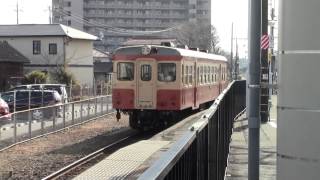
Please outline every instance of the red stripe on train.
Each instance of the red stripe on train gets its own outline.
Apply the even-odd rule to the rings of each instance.
[[[179,90],[158,90],[157,93],[157,110],[180,110],[181,104],[181,91]]]

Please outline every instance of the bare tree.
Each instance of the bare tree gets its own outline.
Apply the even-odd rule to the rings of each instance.
[[[201,22],[190,22],[186,24],[177,29],[174,33],[176,37],[181,43],[189,46],[190,47],[209,50],[209,52],[215,53],[219,54],[221,52],[221,48],[218,45],[219,41],[219,37],[218,37],[216,28],[212,25]]]
[[[53,66],[47,67],[46,70],[50,75],[50,81],[54,82],[55,83],[61,83],[69,85],[71,81],[74,84],[78,83],[78,82],[73,74],[68,70],[69,64],[73,59],[74,61],[75,56],[78,51],[78,49],[75,49],[70,56],[65,58],[64,55],[65,54],[59,54],[53,57],[47,53],[42,53],[41,55],[43,60],[45,61],[46,65],[55,65]]]

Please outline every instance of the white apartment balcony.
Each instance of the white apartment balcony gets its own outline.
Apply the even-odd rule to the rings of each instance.
[[[154,9],[159,10],[180,10],[187,9],[187,6],[183,5],[146,5],[134,3],[126,4],[108,3],[103,5],[97,4],[85,3],[84,5],[84,9],[126,9],[135,10],[133,9],[139,10],[143,9],[144,10],[150,10]]]
[[[140,18],[145,19],[153,18],[160,19],[185,19],[187,15],[183,14],[160,14],[162,13],[158,14],[148,13],[150,14],[142,13],[134,13],[130,14],[124,13],[88,13],[84,13],[84,17],[89,18],[119,18],[138,19]]]
[[[92,24],[86,24],[85,27],[93,28],[91,27],[103,28],[107,26],[117,27],[122,28],[165,28],[170,27],[171,23],[167,22],[152,22],[148,23],[130,22],[109,22],[101,24],[96,23]]]

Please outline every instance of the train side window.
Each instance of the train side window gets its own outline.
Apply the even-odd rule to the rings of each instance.
[[[188,69],[189,69],[187,65],[185,67],[185,72],[184,76],[185,80],[185,84],[188,84]]]
[[[121,81],[130,81],[134,79],[134,64],[129,62],[121,62],[117,64],[117,79]]]
[[[222,80],[224,80],[224,68],[222,66],[221,71]]]
[[[211,71],[211,67],[209,65],[208,69],[209,73],[208,74],[208,79],[210,85],[212,82],[211,76],[212,72]]]
[[[204,83],[207,83],[207,67],[205,67],[204,70]]]
[[[191,65],[189,68],[189,72],[188,77],[189,75],[189,82],[188,80],[189,84],[191,84],[192,86],[193,81],[192,76],[192,72],[193,68]]]
[[[182,79],[181,77],[182,81],[183,85],[184,83],[184,74],[185,76],[184,69],[184,65],[182,65],[182,71],[181,75]]]
[[[223,67],[221,67],[221,80],[224,80],[223,69]]]
[[[144,81],[150,81],[152,77],[152,67],[150,65],[144,64],[145,65],[141,65],[141,80]]]
[[[176,64],[172,63],[159,63],[158,66],[158,81],[165,82],[174,82],[176,79]]]
[[[215,69],[215,82],[217,82],[217,77],[218,71],[217,67],[213,68]]]
[[[213,84],[214,82],[214,67],[211,67],[211,80]]]
[[[210,67],[208,67],[208,71],[207,78],[209,80],[207,80],[210,85],[211,82],[211,77],[210,79],[211,74],[210,76],[211,72]]]
[[[201,66],[200,69],[200,84],[203,84],[203,66]]]
[[[207,73],[208,71],[207,76],[207,80],[209,84],[211,83],[210,76],[211,71],[210,73],[210,67],[208,65],[207,70],[208,68]]]
[[[201,68],[197,67],[197,84],[200,84],[200,69]]]

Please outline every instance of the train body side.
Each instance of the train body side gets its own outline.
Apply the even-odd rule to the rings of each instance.
[[[156,53],[145,55],[140,53],[142,46],[137,47],[132,47],[123,51],[116,52],[113,58],[114,79],[113,80],[113,91],[112,95],[114,108],[122,111],[143,110],[172,111],[178,111],[190,108],[197,109],[202,104],[214,100],[227,85],[227,74],[226,61],[218,60],[211,58],[206,58],[205,53],[200,56],[193,56],[193,53],[197,54],[199,52],[186,51],[186,49],[184,54],[173,48],[161,47],[157,47]]]

